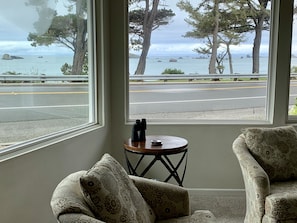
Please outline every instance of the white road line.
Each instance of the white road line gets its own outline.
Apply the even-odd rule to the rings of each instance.
[[[265,96],[257,96],[255,97],[245,97],[233,98],[229,98],[211,99],[205,99],[191,100],[187,100],[169,101],[164,101],[146,102],[133,102],[129,103],[132,105],[147,104],[163,104],[168,103],[166,104],[175,103],[183,103],[198,102],[202,102],[219,101],[237,100],[260,99],[265,98],[267,97]]]
[[[87,104],[83,105],[64,105],[48,106],[31,106],[19,107],[21,106],[17,107],[4,107],[0,108],[0,110],[4,110],[19,109],[36,109],[51,108],[61,108],[76,107],[85,107],[89,105]]]

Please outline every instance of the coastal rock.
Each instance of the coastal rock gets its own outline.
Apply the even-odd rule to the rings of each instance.
[[[168,61],[171,62],[177,62],[177,59],[172,58]]]
[[[12,59],[25,59],[23,57],[17,56],[11,56]]]
[[[9,54],[3,54],[2,59],[5,60],[11,60],[12,59]]]
[[[3,54],[2,59],[2,60],[6,60],[21,59],[25,59],[23,57],[10,55],[8,54]]]

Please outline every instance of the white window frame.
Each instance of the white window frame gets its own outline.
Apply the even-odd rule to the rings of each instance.
[[[297,117],[288,117],[288,108],[290,72],[290,68],[292,25],[293,0],[285,1],[281,1],[271,0],[271,28],[270,33],[269,56],[268,78],[267,83],[266,108],[266,120],[187,120],[182,120],[176,119],[177,120],[156,119],[150,120],[150,124],[189,124],[226,125],[258,125],[263,126],[288,124],[297,122]],[[126,123],[132,123],[135,121],[130,118],[129,109],[129,82],[128,77],[129,71],[126,74],[126,84],[128,87],[126,94]],[[129,59],[127,55],[126,64],[129,64]],[[128,36],[128,31],[126,30],[126,36]],[[128,25],[128,18],[126,18],[127,23]]]
[[[292,0],[287,2],[288,6],[289,7],[293,9],[289,11],[288,12],[288,16],[287,21],[288,19],[288,25],[290,25],[291,29],[288,31],[290,31],[290,35],[288,32],[288,36],[289,35],[292,37],[289,42],[290,46],[290,60],[291,62],[291,52],[292,46],[293,32],[294,14],[293,16],[294,5],[294,0]],[[288,103],[287,108],[288,108],[287,115],[287,122],[291,124],[296,123],[297,123],[297,115],[289,115],[289,109],[290,91],[288,92],[288,96],[287,103]],[[290,79],[289,77],[288,83],[289,87],[288,85],[289,90],[291,86]],[[291,64],[290,62],[289,72],[290,75],[291,73]],[[297,1],[295,0],[296,1],[295,3],[297,3]]]

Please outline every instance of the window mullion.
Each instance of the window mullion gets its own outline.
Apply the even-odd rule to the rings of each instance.
[[[293,1],[273,1],[275,8],[278,8],[279,13],[274,17],[274,20],[277,24],[272,25],[275,29],[272,34],[276,37],[277,47],[274,46],[272,54],[275,58],[275,89],[271,97],[274,102],[273,117],[273,125],[281,125],[287,121],[288,113],[289,86],[290,82],[290,71],[291,49],[292,23],[293,17]]]

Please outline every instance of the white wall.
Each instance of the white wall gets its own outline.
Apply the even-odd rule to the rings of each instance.
[[[58,183],[67,175],[75,171],[89,168],[100,158],[102,154],[108,150],[109,146],[109,139],[107,135],[106,129],[102,128],[88,133],[47,147],[0,163],[0,210],[1,222],[6,223],[13,223],[17,222],[28,223],[38,222],[47,223],[52,223],[56,222],[53,215],[49,204],[52,192]]]
[[[232,144],[235,138],[240,134],[241,126],[230,127],[230,126],[176,125],[170,125],[170,127],[162,125],[156,125],[148,123],[147,134],[154,135],[171,135],[185,137],[189,141],[188,154],[188,163],[184,182],[184,186],[188,188],[227,189],[243,189],[243,182],[238,162],[232,151]],[[123,128],[124,136],[114,138],[112,147],[113,149],[117,148],[118,159],[124,162],[124,158],[122,154],[124,139],[130,136],[131,125],[127,125]],[[162,172],[167,172],[164,167],[160,169],[157,169],[151,174],[157,178],[164,179]]]

